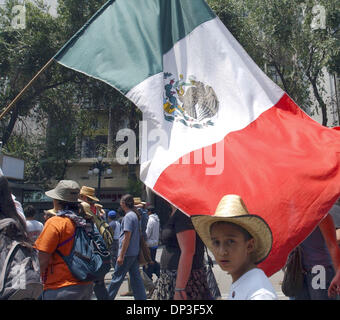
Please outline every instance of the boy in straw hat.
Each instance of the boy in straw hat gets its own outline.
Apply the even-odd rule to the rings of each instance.
[[[213,216],[205,215],[193,216],[192,220],[195,228],[202,240],[214,255],[217,262],[223,271],[227,271],[232,276],[232,283],[229,296],[229,300],[273,300],[277,298],[274,288],[265,274],[262,270],[255,266],[264,260],[270,252],[272,245],[272,233],[268,225],[261,217],[248,213],[247,209],[240,196],[236,195],[226,195],[221,200]]]

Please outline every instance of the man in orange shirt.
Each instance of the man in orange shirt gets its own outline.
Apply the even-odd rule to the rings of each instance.
[[[71,180],[61,180],[54,189],[46,192],[45,194],[53,199],[54,207],[57,211],[56,215],[46,221],[43,231],[35,242],[35,247],[39,252],[39,258],[42,278],[44,285],[43,300],[89,300],[91,297],[94,283],[81,281],[75,278],[71,273],[63,259],[56,253],[57,248],[63,255],[69,255],[73,246],[75,231],[75,224],[85,227],[86,221],[78,215],[78,198],[80,189],[78,184]]]

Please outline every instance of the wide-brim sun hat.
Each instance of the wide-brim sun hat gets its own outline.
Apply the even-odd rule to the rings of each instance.
[[[61,180],[54,189],[50,190],[44,193],[50,198],[66,202],[74,203],[78,203],[79,201],[78,199],[79,195],[80,187],[77,182],[76,182],[72,180]]]
[[[248,231],[255,241],[255,247],[252,255],[255,264],[262,262],[269,254],[272,248],[273,238],[271,230],[269,226],[263,218],[257,215],[249,213],[241,197],[237,195],[225,195],[220,201],[215,211],[214,215],[200,215],[192,216],[191,218],[196,231],[209,250],[214,251],[213,247],[210,232],[212,224],[219,221],[233,223]]]
[[[100,200],[95,196],[95,189],[91,187],[86,186],[82,186],[80,192],[80,194],[85,196],[91,199],[91,200],[98,201]]]

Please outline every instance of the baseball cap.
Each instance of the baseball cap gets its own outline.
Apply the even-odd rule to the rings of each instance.
[[[108,212],[108,217],[113,218],[117,215],[117,212],[113,210],[112,210]]]

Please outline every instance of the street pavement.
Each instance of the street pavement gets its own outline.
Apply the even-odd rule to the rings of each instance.
[[[218,265],[214,264],[213,270],[222,295],[222,299],[227,299],[229,294],[229,289],[232,281],[230,276],[226,272],[222,271]],[[283,272],[279,271],[269,278],[277,294],[279,300],[288,300],[288,298],[282,293],[281,288],[281,282],[283,278]],[[133,296],[121,296],[121,294],[128,291],[128,283],[126,278],[123,282],[119,290],[115,300],[134,300]],[[108,286],[112,277],[113,268],[106,276],[105,279],[106,286]],[[160,262],[160,258],[162,251],[162,247],[159,247],[157,251],[156,260]],[[94,295],[92,298],[94,301],[96,298]],[[209,254],[213,259],[213,256],[210,252]],[[153,280],[156,280],[155,274]]]

